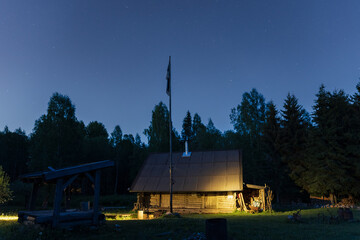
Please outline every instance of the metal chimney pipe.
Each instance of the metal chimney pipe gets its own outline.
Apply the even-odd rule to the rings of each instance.
[[[190,157],[191,156],[191,152],[189,152],[188,145],[188,141],[186,138],[185,143],[185,151],[182,156],[183,157]]]

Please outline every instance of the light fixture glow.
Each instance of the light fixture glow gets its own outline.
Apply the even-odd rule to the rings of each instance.
[[[18,216],[11,216],[1,215],[0,217],[0,221],[17,221],[18,220]]]

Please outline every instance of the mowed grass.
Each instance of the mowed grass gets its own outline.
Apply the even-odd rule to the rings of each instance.
[[[205,232],[205,220],[209,218],[226,218],[228,225],[228,233],[229,239],[304,239],[309,240],[316,239],[360,239],[360,219],[360,213],[357,209],[353,211],[355,219],[353,222],[341,222],[337,224],[329,224],[327,220],[324,222],[317,216],[323,214],[326,220],[331,214],[336,215],[337,209],[310,209],[301,211],[302,219],[302,223],[292,223],[287,221],[287,217],[296,211],[286,212],[251,214],[242,213],[224,214],[200,214],[184,215],[179,218],[164,218],[149,220],[117,220],[108,221],[102,226],[97,229],[87,228],[77,228],[71,231],[67,230],[59,230],[43,229],[32,226],[24,226],[15,222],[0,222],[0,239],[74,239],[78,240],[87,239],[184,239],[197,232]]]

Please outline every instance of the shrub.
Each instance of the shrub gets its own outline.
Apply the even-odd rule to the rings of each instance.
[[[12,199],[12,193],[9,187],[9,181],[10,179],[8,175],[3,171],[2,166],[0,166],[0,204],[6,203],[8,201]]]
[[[24,183],[19,180],[16,180],[10,184],[10,188],[12,192],[13,199],[8,204],[8,205],[17,206],[25,206],[26,202],[29,198],[31,194],[32,188],[32,184],[28,183]]]

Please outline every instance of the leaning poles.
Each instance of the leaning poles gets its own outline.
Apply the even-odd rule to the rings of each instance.
[[[169,56],[169,62],[167,70],[167,77],[166,75],[167,83],[167,87],[166,92],[169,97],[169,121],[170,147],[170,154],[169,167],[170,185],[170,213],[173,213],[172,198],[173,187],[172,174],[172,127],[171,108],[171,56]]]

